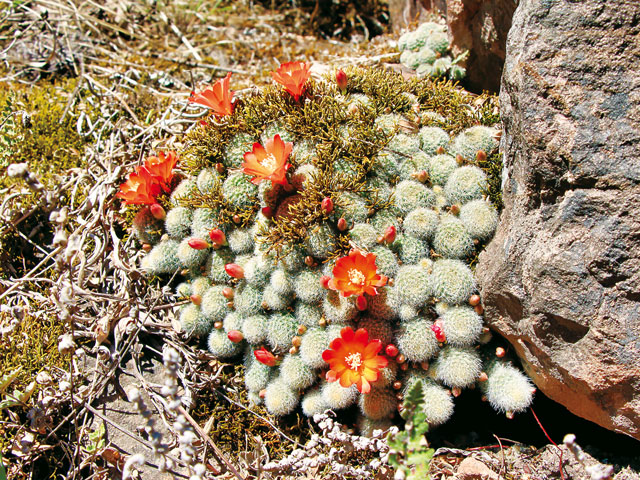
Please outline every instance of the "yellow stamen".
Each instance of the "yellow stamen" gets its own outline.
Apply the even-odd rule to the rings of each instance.
[[[365,283],[366,277],[360,270],[353,268],[348,271],[348,274],[350,283],[354,284],[355,285],[362,285]]]
[[[357,352],[356,353],[352,353],[345,357],[345,362],[349,367],[349,368],[353,370],[357,370],[362,364],[362,361],[361,354]]]

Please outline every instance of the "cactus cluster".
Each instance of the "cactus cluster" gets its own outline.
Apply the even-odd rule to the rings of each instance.
[[[187,174],[167,200],[164,227],[141,213],[144,224],[135,229],[143,243],[155,243],[141,264],[149,274],[182,274],[187,279],[178,286],[178,295],[192,300],[178,312],[184,332],[206,338],[209,351],[218,358],[245,363],[245,384],[252,402],[263,403],[272,414],[285,416],[300,405],[305,416],[357,404],[363,417],[359,423],[365,431],[388,424],[400,407],[403,392],[422,379],[425,417],[433,424],[444,423],[453,412],[453,399],[462,389],[481,384],[492,407],[510,414],[527,408],[534,392],[528,380],[485,345],[490,335],[482,323],[482,309],[469,261],[497,226],[497,211],[484,197],[486,174],[474,164],[475,157],[497,147],[492,125],[464,128],[454,135],[432,124],[432,116],[419,114],[427,95],[418,82],[405,82],[396,73],[349,69],[347,89],[339,89],[329,78],[322,82],[308,81],[304,95],[297,101],[274,86],[237,101],[233,115],[194,126],[179,165]],[[329,367],[322,355],[346,326],[367,331],[370,339],[378,339],[388,360],[368,394],[325,379]],[[361,295],[346,296],[334,286],[336,262],[354,250],[375,255],[377,274],[388,277],[388,283]],[[257,182],[243,171],[242,154],[251,151],[252,142],[263,143],[275,138],[293,144],[285,179],[279,183],[267,179]],[[396,96],[391,88],[379,88],[381,80],[406,89],[408,96]],[[406,123],[417,127],[401,128]]]
[[[405,67],[416,71],[417,77],[446,78],[456,81],[462,80],[466,74],[466,70],[458,64],[466,58],[466,53],[454,59],[451,55],[446,25],[434,22],[427,22],[420,25],[416,30],[405,33],[398,39],[398,48],[401,52],[400,61]]]

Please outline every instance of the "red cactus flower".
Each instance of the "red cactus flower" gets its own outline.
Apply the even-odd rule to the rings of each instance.
[[[144,168],[149,172],[165,192],[171,192],[170,183],[173,177],[173,170],[177,164],[178,158],[175,152],[171,151],[165,153],[160,151],[157,156],[152,156],[148,157],[144,164]]]
[[[208,108],[217,116],[225,116],[233,114],[233,101],[232,99],[234,92],[229,90],[229,84],[231,73],[228,73],[224,79],[220,79],[212,86],[206,88],[198,94],[193,93],[189,99],[190,102],[199,104]]]
[[[375,261],[376,255],[372,253],[364,255],[358,250],[355,249],[350,252],[348,256],[338,259],[332,271],[334,277],[329,282],[329,288],[339,291],[346,297],[354,294],[360,296],[366,293],[370,295],[377,295],[377,291],[376,287],[382,287],[387,283],[388,277],[377,274],[377,267]]]
[[[359,329],[355,332],[350,327],[346,327],[341,330],[341,336],[333,340],[330,344],[330,349],[323,351],[322,358],[329,364],[330,369],[325,376],[328,382],[339,381],[342,387],[347,388],[355,384],[360,392],[364,394],[369,393],[371,388],[371,383],[378,380],[381,369],[387,366],[388,359],[377,354],[383,346],[379,339],[369,341],[369,336],[366,329]]]
[[[251,182],[257,185],[264,180],[270,180],[272,183],[284,185],[288,184],[285,174],[289,167],[288,158],[291,153],[293,145],[291,142],[284,142],[277,133],[274,137],[266,141],[264,147],[258,143],[254,143],[252,152],[246,152],[244,155],[243,172],[248,175],[254,176]]]
[[[273,79],[278,83],[284,86],[286,91],[293,95],[297,102],[305,90],[305,85],[310,76],[310,70],[311,64],[307,62],[294,61],[281,64],[277,71],[271,73]]]
[[[156,203],[156,196],[159,195],[162,189],[160,185],[149,172],[144,167],[138,166],[136,172],[129,175],[128,179],[124,184],[120,185],[120,190],[115,196],[123,200],[126,205],[151,205]]]

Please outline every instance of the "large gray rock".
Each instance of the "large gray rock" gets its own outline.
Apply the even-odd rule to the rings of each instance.
[[[477,270],[490,325],[511,342],[533,380],[544,393],[578,415],[611,429],[640,439],[640,69],[640,6],[637,0],[522,0],[516,11],[509,35],[500,98],[504,126],[503,145],[505,166],[503,195],[505,206],[496,236],[480,258]]]

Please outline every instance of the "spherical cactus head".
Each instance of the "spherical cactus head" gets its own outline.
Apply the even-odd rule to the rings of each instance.
[[[445,258],[457,258],[462,259],[468,257],[474,250],[473,238],[469,234],[462,221],[453,215],[446,215],[441,220],[436,230],[433,240],[433,247],[437,254]]]
[[[406,323],[401,327],[396,339],[399,352],[408,360],[414,362],[422,362],[428,360],[434,356],[439,350],[438,343],[431,328],[432,323],[424,318],[420,318]]]
[[[481,384],[488,401],[494,409],[500,412],[521,412],[528,408],[532,402],[535,389],[528,378],[524,374],[514,367],[504,362],[498,361],[487,371],[488,380]]]
[[[473,200],[482,198],[482,196],[488,189],[488,184],[486,174],[480,168],[470,165],[459,167],[450,174],[444,189],[447,200],[450,204],[454,204],[458,203],[462,204]]]
[[[399,304],[407,304],[418,307],[426,304],[431,296],[431,291],[429,279],[429,274],[427,270],[418,265],[404,265],[399,268],[395,277],[394,288],[397,293]]]
[[[441,351],[435,364],[435,371],[436,379],[441,382],[450,387],[457,387],[462,388],[470,386],[476,382],[482,367],[482,362],[477,352],[471,348],[467,347],[447,347]]]
[[[280,366],[280,373],[281,377],[284,381],[291,389],[299,391],[307,388],[314,384],[317,378],[313,370],[303,361],[299,355],[293,355],[287,354],[284,358]]]
[[[215,358],[225,359],[234,357],[241,353],[242,349],[241,343],[234,343],[229,340],[226,333],[222,330],[215,329],[210,332],[207,344],[210,352]]]
[[[266,389],[264,400],[266,408],[271,414],[280,416],[290,413],[295,409],[299,402],[299,394],[287,385],[283,378],[279,377],[269,383]]]
[[[456,346],[471,346],[477,342],[482,332],[483,324],[482,319],[470,306],[454,306],[442,314],[442,324],[443,332],[449,344]]]
[[[321,390],[316,388],[309,391],[302,397],[301,404],[302,410],[304,415],[308,417],[313,417],[314,415],[322,413],[329,408],[323,398]]]
[[[440,301],[450,304],[465,304],[475,288],[475,281],[471,269],[463,262],[459,260],[446,259],[442,259],[434,262],[430,279],[431,286],[433,295]]]
[[[360,395],[358,403],[361,411],[366,417],[375,420],[380,420],[394,416],[398,404],[395,393],[391,389],[381,388],[375,388],[366,394]]]

